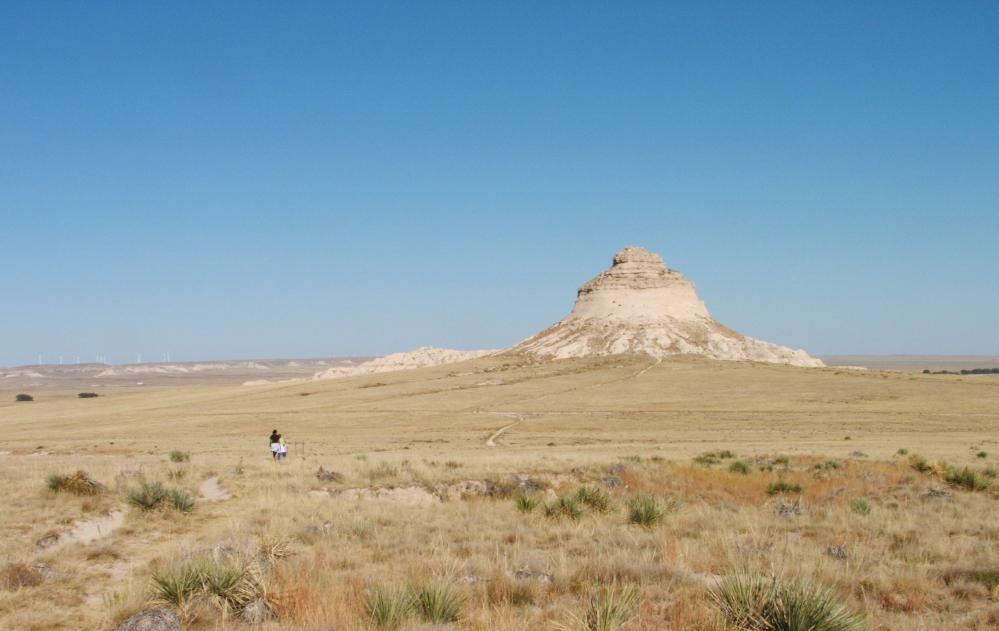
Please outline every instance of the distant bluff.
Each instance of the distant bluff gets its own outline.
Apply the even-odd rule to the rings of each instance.
[[[667,268],[659,255],[640,247],[626,247],[615,255],[611,267],[580,287],[574,308],[567,317],[545,330],[521,342],[511,350],[547,359],[638,353],[660,358],[672,355],[693,354],[720,360],[741,360],[820,368],[825,364],[802,351],[745,336],[713,320],[692,283],[678,271]]]

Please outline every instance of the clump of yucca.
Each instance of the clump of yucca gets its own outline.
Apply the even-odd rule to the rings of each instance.
[[[612,501],[610,495],[605,491],[596,487],[582,486],[576,492],[575,496],[578,501],[595,511],[602,513],[608,512],[612,506]]]
[[[420,613],[424,620],[428,622],[439,624],[456,622],[460,618],[464,603],[462,598],[451,583],[443,580],[437,580],[419,588],[416,594],[416,602]]]
[[[735,473],[746,475],[752,472],[752,465],[744,461],[740,460],[736,460],[729,464],[729,471]]]
[[[179,463],[186,462],[190,460],[190,453],[178,450],[174,450],[170,452],[169,456],[169,460],[175,463]]]
[[[851,510],[856,514],[865,516],[870,514],[871,510],[870,502],[865,498],[860,497],[851,499],[849,503]]]
[[[376,586],[367,592],[364,602],[365,608],[374,625],[381,628],[394,629],[402,626],[416,606],[415,598],[410,590],[402,587],[394,587]]]
[[[551,518],[558,518],[565,517],[575,521],[579,519],[583,513],[583,505],[580,501],[574,494],[559,496],[555,501],[545,504],[544,509],[545,516]]]
[[[144,483],[128,492],[126,496],[127,503],[142,510],[147,511],[163,508],[173,508],[181,512],[191,512],[195,506],[195,500],[188,492],[177,488],[169,488],[158,482]]]
[[[156,600],[170,604],[182,609],[196,600],[206,603],[225,613],[238,611],[262,595],[264,590],[257,570],[249,563],[239,558],[230,558],[219,560],[204,556],[156,569],[152,574],[153,592]]]
[[[536,509],[540,502],[537,496],[526,493],[518,493],[514,499],[515,504],[518,510],[523,513],[531,513]]]
[[[91,478],[88,473],[82,470],[79,470],[74,473],[68,475],[52,474],[46,480],[46,485],[48,489],[54,492],[68,492],[76,495],[87,496],[97,495],[105,490],[104,485]]]
[[[991,487],[991,480],[981,473],[974,470],[969,467],[965,467],[961,469],[954,467],[946,466],[943,471],[942,477],[948,484],[971,491],[984,491]]]
[[[770,578],[756,575],[729,577],[711,594],[726,620],[732,628],[747,631],[865,631],[868,627],[863,617],[843,603],[832,589],[802,580],[783,581],[777,577]]]
[[[645,527],[650,527],[659,523],[665,515],[668,510],[654,497],[646,493],[641,493],[630,498],[627,503],[628,513],[628,519],[630,523],[639,525]]]
[[[796,483],[789,482],[783,479],[777,481],[769,484],[767,488],[767,494],[772,495],[787,493],[802,493],[804,489],[803,485]]]
[[[591,594],[585,610],[581,616],[572,616],[572,623],[557,628],[564,629],[582,629],[586,631],[619,631],[635,617],[641,603],[641,594],[638,589],[631,585],[620,586],[615,584],[599,588]]]
[[[918,454],[913,454],[909,456],[908,462],[913,469],[919,472],[924,473],[932,471],[933,467],[929,463],[926,458]]]

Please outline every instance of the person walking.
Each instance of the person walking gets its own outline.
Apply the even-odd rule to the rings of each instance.
[[[286,439],[282,435],[279,439],[279,443],[278,460],[284,460],[286,457],[288,452],[288,448]]]
[[[275,428],[269,438],[269,443],[272,455],[272,459],[276,461],[279,456],[278,456],[280,449],[281,436]]]

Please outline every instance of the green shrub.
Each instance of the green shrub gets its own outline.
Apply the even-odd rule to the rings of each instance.
[[[849,503],[851,510],[856,514],[865,516],[870,514],[871,510],[870,502],[865,498],[852,498]]]
[[[783,479],[777,481],[769,484],[767,488],[767,494],[772,495],[787,493],[803,493],[804,488],[801,484],[789,482]]]
[[[583,507],[581,503],[575,495],[563,495],[556,500],[544,506],[544,513],[546,517],[555,518],[566,517],[574,521],[579,519],[583,513]]]
[[[645,527],[651,527],[657,524],[662,520],[666,513],[666,508],[654,497],[646,493],[642,493],[631,497],[628,501],[628,519],[630,523],[639,525]]]
[[[378,586],[369,591],[365,597],[365,608],[374,625],[378,627],[393,629],[400,627],[415,608],[415,601],[411,592],[407,589],[399,587],[386,587]]]
[[[784,455],[777,455],[773,460],[773,464],[778,465],[784,466],[788,466],[790,462],[789,456]]]
[[[20,402],[29,402],[34,401],[33,396],[24,393],[15,395],[15,401]]]
[[[539,503],[539,499],[536,496],[525,493],[520,493],[515,496],[514,501],[518,510],[523,513],[531,513],[536,509]]]
[[[729,471],[734,473],[747,474],[752,473],[752,465],[744,461],[738,460],[732,462],[729,466]]]
[[[96,393],[92,392],[82,392],[78,393],[78,398],[96,398],[100,396]]]
[[[983,491],[989,489],[992,481],[982,474],[967,467],[960,469],[948,466],[944,468],[943,478],[948,484],[971,491]]]
[[[708,452],[695,457],[693,460],[694,463],[705,466],[710,466],[721,463],[718,457],[716,453]]]
[[[827,470],[836,470],[840,469],[842,465],[838,461],[832,460],[828,460],[822,463],[817,463],[813,468],[818,471]]]
[[[186,513],[193,511],[195,506],[195,501],[194,497],[184,490],[175,488],[168,491],[168,498],[170,503],[175,510]]]
[[[717,457],[721,459],[730,459],[735,458],[736,454],[731,451],[726,449],[721,451],[717,453]]]
[[[620,586],[613,585],[600,588],[590,596],[585,613],[580,626],[587,631],[617,631],[621,629],[633,619],[637,613],[641,602],[641,595],[638,589],[630,585]]]
[[[224,612],[238,611],[260,596],[263,590],[258,577],[249,564],[238,558],[218,560],[205,556],[195,558],[156,569],[152,575],[154,599],[182,608],[197,597]]]
[[[778,579],[758,576],[736,576],[725,579],[712,596],[731,628],[750,631],[865,631],[868,627],[863,617],[842,603],[837,594],[829,588],[799,580],[785,582]]]
[[[169,488],[158,482],[144,483],[128,492],[125,499],[130,505],[145,511],[171,507],[181,512],[190,512],[194,509],[195,501],[191,495],[182,489]]]
[[[988,458],[989,454],[985,451],[978,451],[976,455],[977,458],[984,459]]]
[[[901,448],[897,450],[896,455],[900,456],[904,456],[909,454],[909,450],[905,448]]]
[[[69,475],[51,474],[46,480],[46,484],[47,488],[54,492],[68,492],[76,495],[87,496],[97,495],[105,490],[104,486],[91,478],[83,469]]]
[[[601,513],[605,513],[611,509],[612,503],[610,495],[605,491],[596,487],[582,486],[576,491],[576,499],[583,504],[593,510]]]
[[[189,453],[177,450],[170,451],[169,458],[171,462],[178,463],[186,462],[190,460],[190,455]]]
[[[915,470],[919,472],[924,473],[931,471],[932,467],[923,456],[916,454],[912,454],[908,460],[910,466]]]
[[[176,469],[167,471],[167,477],[171,480],[178,481],[186,477],[187,471],[181,468]]]
[[[440,624],[456,622],[460,617],[463,607],[463,600],[451,583],[442,580],[438,580],[420,588],[416,595],[417,606],[423,619],[428,622]]]

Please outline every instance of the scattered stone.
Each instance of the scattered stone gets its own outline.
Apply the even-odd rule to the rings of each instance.
[[[262,598],[257,598],[244,607],[238,616],[242,624],[259,625],[272,618],[273,614],[266,601]]]
[[[826,550],[826,555],[839,560],[845,560],[848,558],[848,554],[845,548],[840,546],[828,546]]]
[[[169,609],[163,608],[153,608],[140,611],[127,619],[116,627],[115,631],[181,631],[181,621],[177,613]]]
[[[476,496],[487,495],[489,492],[489,485],[485,482],[477,480],[466,480],[450,484],[439,484],[434,487],[434,494],[444,500],[452,500],[461,499],[468,496]]]
[[[323,466],[320,466],[316,475],[319,480],[324,481],[338,483],[342,483],[345,479],[342,473],[331,471],[326,471]]]
[[[935,500],[937,499],[949,501],[953,501],[953,493],[947,489],[935,488],[930,488],[919,497],[925,500]]]
[[[525,566],[513,572],[513,577],[520,580],[536,580],[543,583],[554,583],[554,576],[551,574],[533,570],[529,566]]]
[[[60,537],[59,533],[53,532],[50,531],[36,541],[36,546],[40,548],[45,548],[50,547],[54,545],[59,542]]]
[[[603,481],[604,485],[610,488],[618,488],[624,486],[624,482],[620,477],[614,476],[608,476]]]
[[[775,506],[775,512],[779,515],[787,517],[798,516],[804,514],[805,510],[800,497],[792,502],[782,497],[777,499]]]

